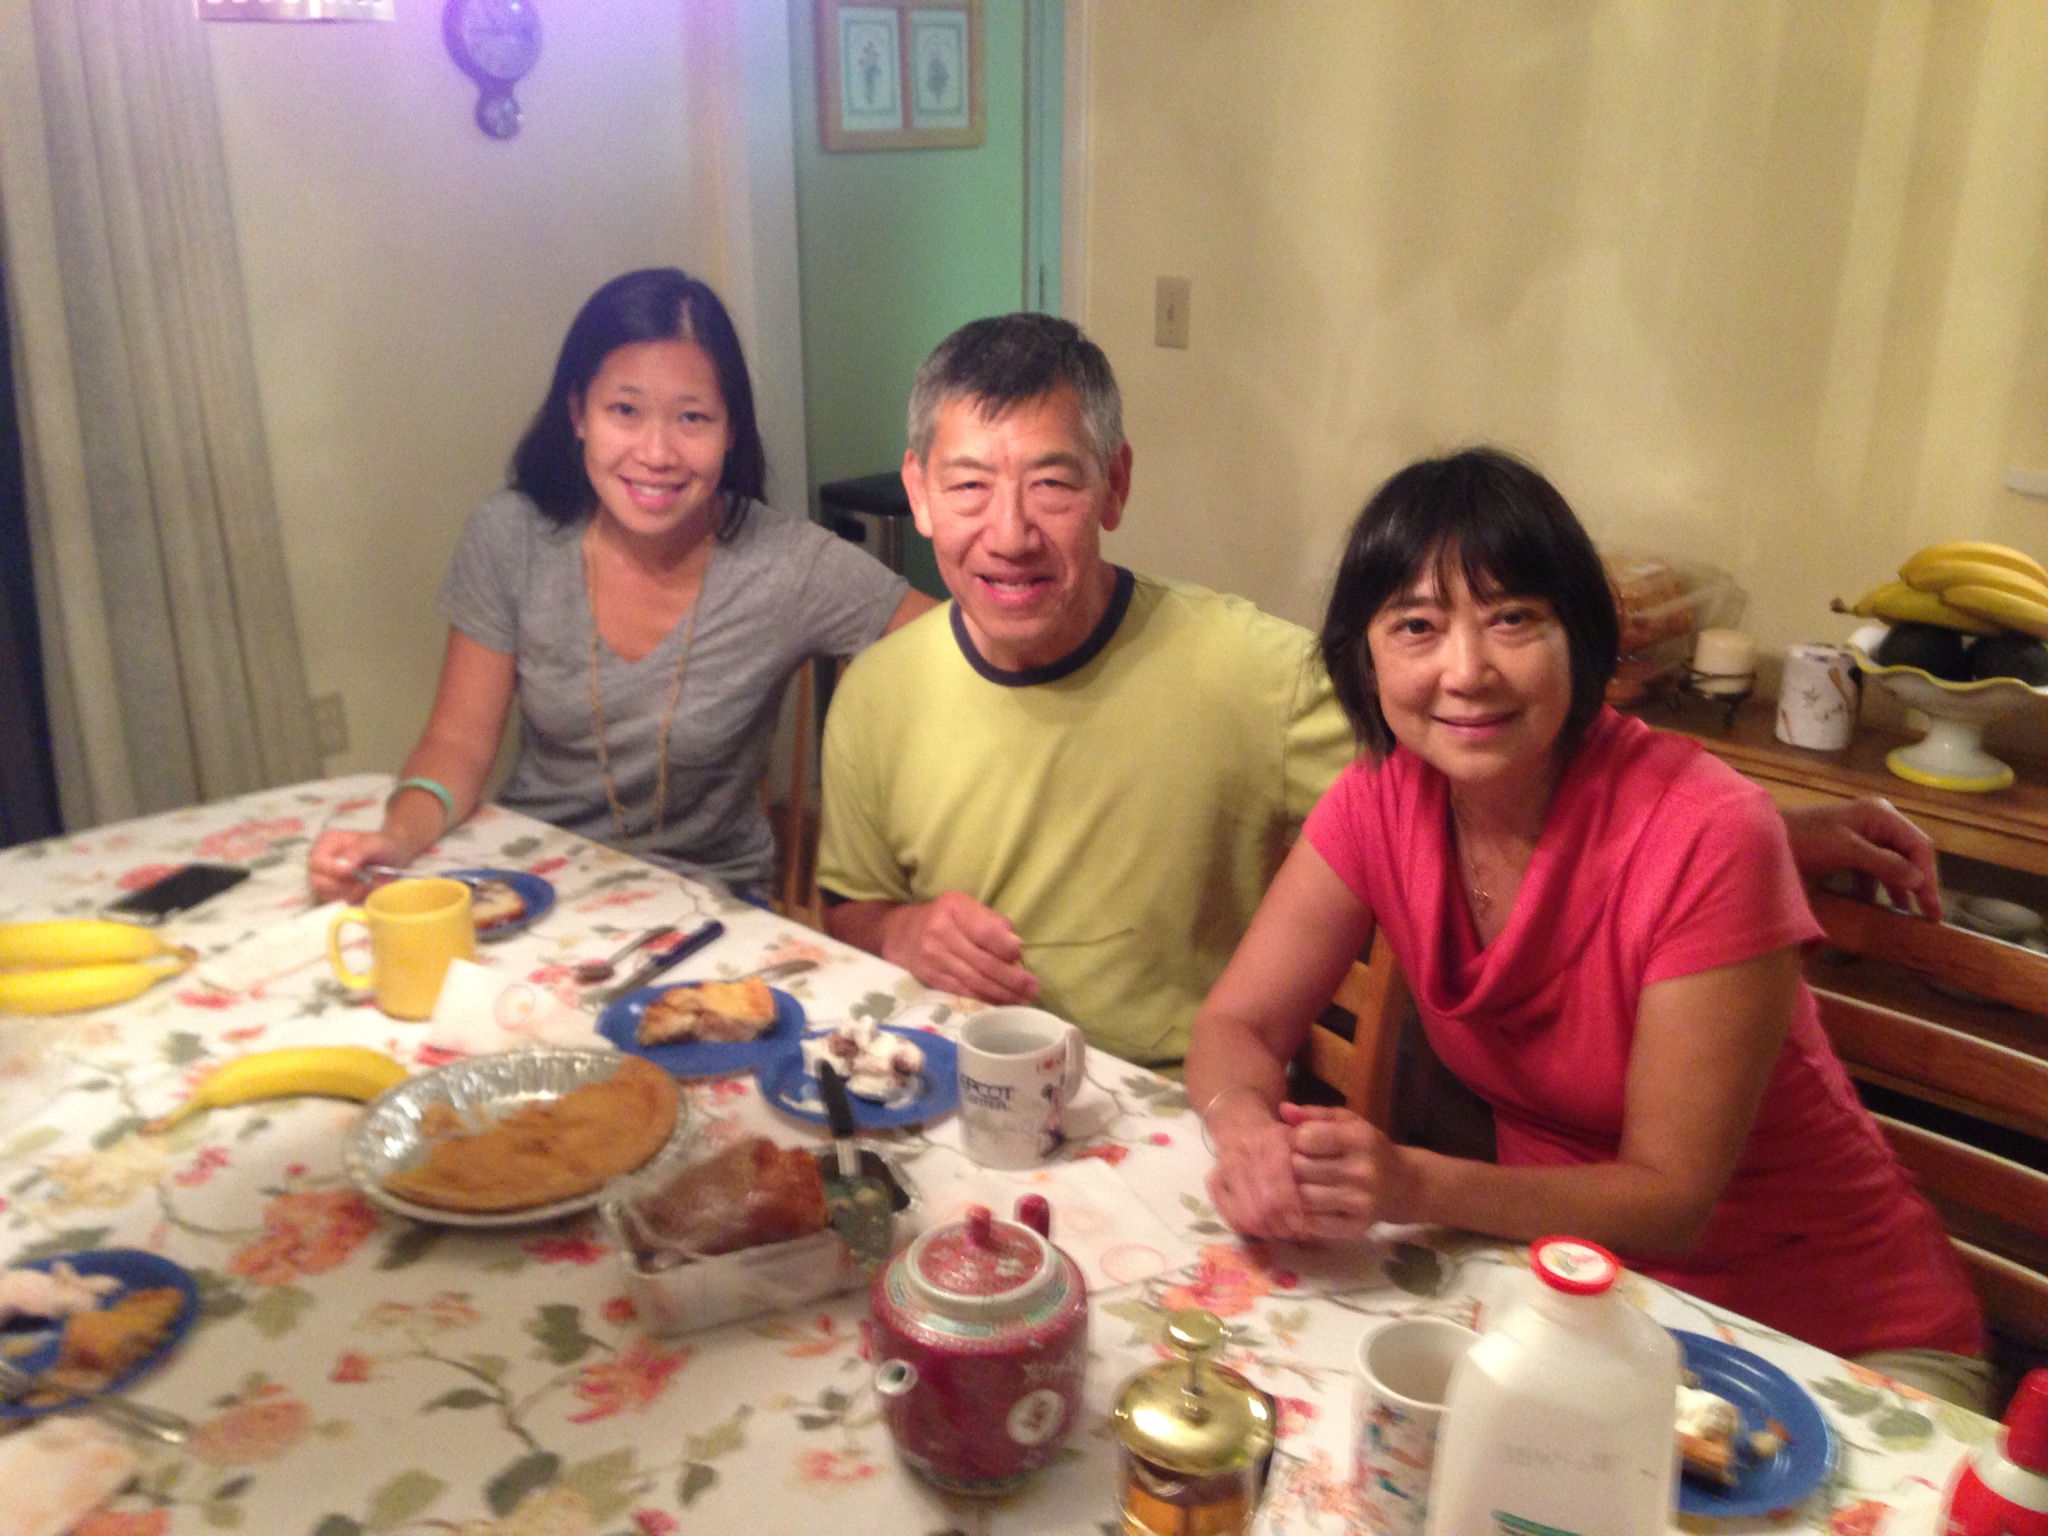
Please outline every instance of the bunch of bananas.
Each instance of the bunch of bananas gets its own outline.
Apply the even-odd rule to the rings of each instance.
[[[168,944],[150,929],[111,920],[77,919],[0,924],[0,1014],[38,1014],[61,1013],[111,1006],[140,995],[159,980],[189,968],[195,957],[191,950]]]
[[[257,1052],[223,1063],[201,1079],[191,1096],[172,1113],[147,1123],[143,1129],[152,1133],[168,1129],[201,1110],[285,1096],[316,1095],[366,1101],[409,1077],[408,1069],[386,1054],[360,1046],[285,1047]]]
[[[2011,630],[2048,639],[2048,569],[2020,551],[1987,542],[1959,541],[1924,547],[1899,567],[1899,579],[1870,590],[1849,610],[1858,616],[1879,618],[1888,622],[1925,624],[1982,636]]]

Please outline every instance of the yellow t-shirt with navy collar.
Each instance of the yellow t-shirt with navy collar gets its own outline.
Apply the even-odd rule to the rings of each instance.
[[[1234,597],[1120,570],[1111,606],[1089,641],[1060,663],[1026,672],[1002,672],[982,658],[950,603],[862,652],[835,691],[825,733],[819,882],[831,898],[918,904],[959,889],[1006,916],[1024,943],[1024,963],[1042,983],[1039,1005],[1082,1026],[1093,1045],[1147,1066],[1178,1062],[1195,1014],[1235,947],[1310,807],[1353,755],[1353,742],[1308,632]]]

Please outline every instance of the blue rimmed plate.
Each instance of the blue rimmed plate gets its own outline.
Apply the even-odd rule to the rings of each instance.
[[[925,1058],[918,1091],[902,1103],[884,1104],[855,1095],[848,1096],[857,1130],[880,1130],[920,1124],[937,1118],[956,1108],[958,1095],[957,1047],[952,1039],[938,1033],[883,1025],[882,1031],[901,1036],[921,1048]],[[770,1059],[757,1070],[762,1096],[783,1112],[818,1125],[828,1122],[816,1077],[805,1066],[800,1044]]]
[[[100,1249],[53,1255],[14,1267],[46,1271],[61,1261],[82,1276],[107,1276],[119,1281],[119,1287],[100,1301],[101,1310],[135,1291],[168,1287],[180,1291],[184,1299],[178,1315],[155,1346],[116,1377],[102,1391],[118,1391],[157,1367],[187,1334],[199,1316],[200,1299],[194,1278],[181,1266],[156,1254],[134,1249]],[[62,1320],[38,1324],[16,1319],[0,1335],[6,1360],[34,1376],[54,1365],[58,1356]],[[0,1402],[0,1421],[33,1419],[71,1406],[77,1399],[69,1398],[47,1405],[32,1406],[18,1402]]]
[[[1696,1333],[1671,1330],[1684,1352],[1684,1365],[1701,1387],[1730,1401],[1742,1416],[1742,1436],[1765,1429],[1773,1419],[1784,1428],[1784,1442],[1774,1457],[1760,1461],[1743,1454],[1736,1484],[1722,1489],[1688,1477],[1680,1479],[1678,1507],[1683,1514],[1708,1517],[1747,1517],[1764,1515],[1799,1504],[1826,1479],[1838,1456],[1838,1437],[1815,1400],[1779,1367],[1742,1348]]]
[[[479,942],[494,942],[525,930],[549,912],[557,901],[553,884],[542,877],[527,872],[497,868],[471,868],[434,872],[442,877],[461,881],[474,887],[479,882],[495,881],[510,887],[521,900],[524,910],[520,915],[476,928]]]
[[[597,1030],[623,1051],[640,1056],[680,1078],[706,1077],[758,1070],[766,1062],[794,1047],[804,1031],[805,1016],[801,1003],[792,995],[775,987],[770,989],[778,1010],[775,1025],[751,1041],[727,1042],[684,1041],[659,1045],[641,1045],[635,1036],[641,1016],[652,999],[682,982],[671,982],[636,990],[608,1004],[597,1019]]]

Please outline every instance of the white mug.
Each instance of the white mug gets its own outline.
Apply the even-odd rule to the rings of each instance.
[[[1437,1438],[1451,1372],[1479,1335],[1458,1323],[1440,1317],[1400,1317],[1375,1325],[1359,1342],[1354,1386],[1353,1463],[1358,1513],[1365,1530],[1376,1536],[1419,1536],[1424,1527]]]
[[[1841,645],[1801,644],[1788,647],[1781,679],[1775,733],[1780,742],[1813,750],[1836,751],[1850,746],[1858,720],[1861,676],[1852,651]]]
[[[1065,1141],[1064,1112],[1085,1076],[1085,1038],[1078,1028],[1052,1014],[1030,1007],[998,1007],[972,1016],[963,1023],[958,1035],[959,1109],[963,1146],[974,1162],[993,1168],[1022,1168],[1035,1165],[1054,1155]]]

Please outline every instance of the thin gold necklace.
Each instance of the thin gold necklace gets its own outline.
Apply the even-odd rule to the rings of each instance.
[[[670,732],[688,667],[699,609],[716,549],[715,539],[685,618],[683,640],[659,729],[657,779],[653,809],[646,835],[650,841],[657,840],[665,824]],[[610,765],[599,678],[600,644],[587,548],[581,552],[586,588],[586,601],[591,613],[588,650],[591,710],[596,749],[605,793],[620,844],[629,841],[625,813],[617,792]]]

